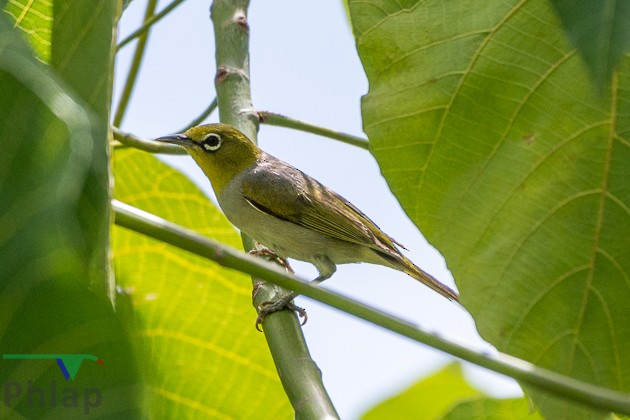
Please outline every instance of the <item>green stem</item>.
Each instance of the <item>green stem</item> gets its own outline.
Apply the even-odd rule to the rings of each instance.
[[[129,69],[120,101],[116,110],[113,120],[113,125],[119,127],[120,127],[136,82],[138,74],[146,48],[149,32],[148,30],[142,33],[136,46],[130,69]],[[157,0],[148,0],[147,7],[145,13],[145,22],[147,22],[154,14],[157,4]]]
[[[159,21],[183,2],[185,0],[175,0],[171,3],[160,12],[152,17],[143,24],[140,28],[133,32],[120,42],[116,47],[116,52],[132,41],[136,38],[140,36],[145,32],[153,25]]]
[[[238,128],[252,141],[257,142],[258,116],[253,110],[251,99],[251,94],[249,70],[249,25],[247,21],[246,12],[249,4],[248,0],[214,0],[211,9],[211,15],[214,28],[216,48],[216,60],[217,70],[215,76],[215,86],[217,94],[220,121]]]
[[[247,19],[248,0],[214,0],[211,9],[211,16],[215,33],[217,71],[215,77],[215,86],[217,94],[220,121],[238,128],[253,141],[257,143],[258,115],[252,107],[249,68],[249,25]],[[280,311],[267,315],[262,321],[262,325],[268,345],[284,388],[295,411],[296,418],[304,419],[339,418],[323,385],[321,373],[311,358],[297,318],[294,312]],[[261,282],[254,276],[253,305],[258,311],[263,302],[275,299],[286,292],[281,287],[265,282]],[[251,239],[244,238],[245,249],[251,249]]]
[[[367,139],[340,132],[318,126],[291,118],[280,114],[263,111],[259,111],[258,114],[261,123],[269,125],[296,129],[338,140],[345,143],[366,149],[369,149],[369,143]]]
[[[234,249],[153,215],[114,200],[112,204],[115,214],[115,222],[119,225],[212,260],[223,266],[241,271],[288,289],[292,290],[362,319],[456,357],[485,368],[514,378],[522,383],[573,401],[607,411],[630,415],[630,395],[591,384],[542,368],[524,360],[502,353],[491,354],[471,350],[469,345],[452,341],[423,330],[417,326],[340,295],[288,275],[277,266]],[[289,312],[283,310],[280,314]]]
[[[121,144],[113,146],[116,148],[131,147],[151,153],[155,153],[177,155],[187,155],[186,151],[182,148],[178,146],[169,144],[156,142],[151,140],[142,139],[131,134],[122,131],[116,127],[112,127],[113,137]]]
[[[210,115],[217,107],[218,102],[216,96],[204,111],[196,118],[178,132],[183,132],[190,128],[198,125]]]

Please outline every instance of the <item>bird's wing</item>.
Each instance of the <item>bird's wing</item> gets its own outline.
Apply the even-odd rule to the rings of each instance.
[[[243,196],[257,209],[278,218],[338,239],[366,246],[389,255],[400,255],[394,244],[403,246],[383,232],[362,212],[341,196],[295,168],[277,159],[267,155],[254,170],[244,176],[242,187]]]

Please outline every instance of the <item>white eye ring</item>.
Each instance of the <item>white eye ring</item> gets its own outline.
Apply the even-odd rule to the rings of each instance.
[[[210,133],[203,139],[202,143],[202,147],[207,151],[212,152],[217,150],[221,147],[222,141],[221,137],[218,134],[214,133]]]

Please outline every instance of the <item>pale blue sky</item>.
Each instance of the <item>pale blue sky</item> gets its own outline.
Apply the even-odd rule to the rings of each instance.
[[[287,0],[253,1],[249,10],[252,97],[256,109],[276,112],[363,137],[359,100],[369,89],[357,52],[341,0],[295,1]],[[312,356],[322,371],[325,384],[342,419],[356,418],[365,410],[390,395],[394,395],[451,360],[449,356],[373,326],[306,298],[298,298],[297,304],[308,309],[309,320],[304,330]],[[213,76],[215,71],[213,31],[209,17],[210,0],[188,0],[153,30],[137,88],[121,128],[146,138],[154,138],[179,129],[199,114],[214,96]],[[259,145],[268,152],[294,165],[344,196],[360,208],[386,232],[411,250],[407,255],[418,265],[448,285],[453,285],[452,277],[439,253],[430,246],[404,213],[388,188],[369,152],[328,139],[286,129],[262,126],[259,135]],[[472,319],[461,309],[402,273],[382,267],[365,264],[343,265],[324,286],[449,337],[469,343],[471,347],[489,349],[477,335]],[[465,367],[470,380],[495,396],[508,396],[520,393],[515,383],[477,368]],[[184,171],[211,197],[212,193],[207,180],[188,157],[170,157],[168,162]],[[146,1],[134,0],[121,21],[120,39],[140,25]],[[115,100],[122,84],[133,48],[131,44],[118,55]],[[305,278],[314,278],[317,272],[308,264],[294,263],[297,273]],[[158,11],[170,2],[161,0]],[[219,121],[215,113],[208,121]]]

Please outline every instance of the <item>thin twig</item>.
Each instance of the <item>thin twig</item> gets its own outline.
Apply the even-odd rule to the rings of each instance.
[[[114,139],[118,141],[119,145],[114,145],[114,149],[127,147],[131,147],[148,152],[153,153],[176,155],[187,155],[186,151],[182,148],[178,146],[170,144],[162,143],[150,140],[142,139],[131,134],[122,131],[116,127],[112,127],[113,135]]]
[[[141,35],[146,31],[153,25],[159,21],[163,18],[174,9],[181,4],[185,0],[175,0],[167,6],[160,12],[156,14],[150,19],[144,22],[142,26],[133,32],[120,42],[116,47],[116,52],[135,39]]]
[[[327,137],[368,150],[369,148],[369,142],[367,139],[344,133],[336,131],[298,120],[276,113],[264,111],[259,111],[258,114],[260,122],[264,124],[295,129]]]
[[[141,34],[135,50],[134,54],[121,96],[120,100],[113,119],[113,125],[119,127],[120,127],[129,103],[131,97],[146,48],[146,44],[148,39],[149,29]],[[145,22],[149,20],[154,14],[157,4],[157,0],[148,0],[147,7],[145,13]]]
[[[177,132],[183,132],[190,128],[198,125],[210,115],[212,114],[217,107],[218,102],[216,96],[205,110],[197,117],[186,126]]]

